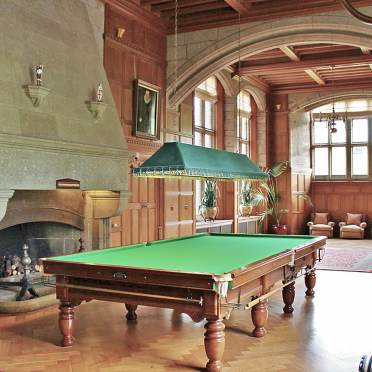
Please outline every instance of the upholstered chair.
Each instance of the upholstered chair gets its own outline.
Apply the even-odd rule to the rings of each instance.
[[[367,223],[363,221],[364,219],[362,214],[355,214],[347,213],[346,216],[346,222],[341,222],[339,223],[340,229],[340,238],[361,239],[365,238],[364,237],[364,232],[367,225]]]
[[[329,221],[329,214],[327,213],[316,213],[312,214],[312,221],[308,222],[307,225],[309,228],[309,235],[325,236],[329,238],[333,238],[333,229],[335,225],[335,223],[331,221]]]

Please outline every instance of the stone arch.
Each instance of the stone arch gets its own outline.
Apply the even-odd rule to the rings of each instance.
[[[229,97],[233,97],[236,93],[236,89],[235,88],[232,80],[230,74],[224,71],[219,71],[213,75],[219,80],[224,89],[225,95]]]
[[[266,100],[265,93],[261,90],[256,87],[251,85],[246,82],[242,84],[241,85],[241,90],[244,90],[248,92],[253,98],[257,106],[258,111],[262,112],[266,110]]]
[[[314,17],[309,16],[298,19],[285,19],[286,25],[282,20],[262,23],[247,27],[240,31],[240,42],[238,30],[224,39],[216,40],[201,52],[188,59],[179,69],[177,81],[171,76],[167,91],[168,102],[171,107],[177,104],[193,91],[197,85],[208,77],[215,74],[238,60],[240,53],[241,59],[282,45],[291,44],[301,44],[324,43],[343,44],[372,49],[372,39],[368,28],[362,26],[346,15],[336,13],[332,15],[326,15]],[[174,92],[176,87],[176,94]]]
[[[337,92],[331,93],[324,95],[320,95],[309,100],[308,97],[300,102],[293,103],[290,107],[290,111],[294,113],[300,111],[310,111],[317,107],[321,106],[337,101],[344,100],[359,99],[368,98],[372,99],[372,90],[360,92],[361,91],[352,92]]]

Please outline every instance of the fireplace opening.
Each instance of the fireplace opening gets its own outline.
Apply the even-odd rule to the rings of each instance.
[[[49,222],[32,222],[17,225],[4,229],[0,231],[0,300],[22,300],[41,295],[48,294],[54,291],[52,278],[43,276],[40,258],[47,257],[65,255],[79,251],[82,247],[82,242],[81,237],[82,231],[73,226],[61,223]]]
[[[45,257],[56,256],[68,254],[78,251],[79,247],[79,240],[81,237],[81,231],[75,227],[61,223],[47,222],[35,222],[29,223],[21,224],[4,229],[0,231],[0,257],[22,257],[22,246],[26,243],[29,247],[29,254],[33,263],[37,263],[40,258]]]

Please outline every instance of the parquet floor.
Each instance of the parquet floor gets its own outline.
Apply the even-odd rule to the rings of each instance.
[[[77,311],[77,344],[70,348],[57,347],[60,337],[57,325],[57,309],[53,308],[17,316],[0,316],[0,370],[10,372],[123,372],[149,371],[157,372],[180,371],[202,371],[206,361],[203,343],[203,323],[195,323],[186,316],[167,310],[141,307],[138,311],[138,322],[126,323],[123,305],[96,301],[81,305]],[[268,333],[262,340],[250,336],[252,325],[249,312],[236,310],[226,324],[226,348],[224,356],[225,372],[260,372],[264,371],[287,372],[356,372],[361,355],[372,352],[371,336],[372,332],[371,312],[372,306],[372,274],[324,271],[319,271],[315,299],[304,298],[304,284],[299,280],[296,290],[295,313],[290,316],[282,314],[282,302],[280,292],[270,299]]]

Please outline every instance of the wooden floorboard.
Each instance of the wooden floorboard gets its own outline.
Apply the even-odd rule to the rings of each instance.
[[[121,372],[150,371],[157,372],[180,371],[201,371],[206,362],[203,343],[204,323],[195,323],[187,316],[168,310],[141,307],[138,311],[138,321],[130,324],[125,320],[123,305],[95,301],[80,306],[77,311],[77,344],[70,348],[59,348],[60,335],[57,324],[57,308],[51,308],[23,315],[11,316],[0,316],[0,371],[13,372]],[[322,271],[318,275],[315,299],[304,297],[305,288],[301,279],[296,287],[295,313],[291,316],[282,314],[283,305],[280,292],[269,300],[270,315],[267,327],[268,333],[262,340],[251,337],[252,324],[249,311],[235,311],[226,323],[226,348],[224,356],[225,372],[253,371],[300,372],[308,371],[325,372],[356,372],[361,355],[372,352],[370,337],[372,333],[371,311],[372,307],[372,274]]]

